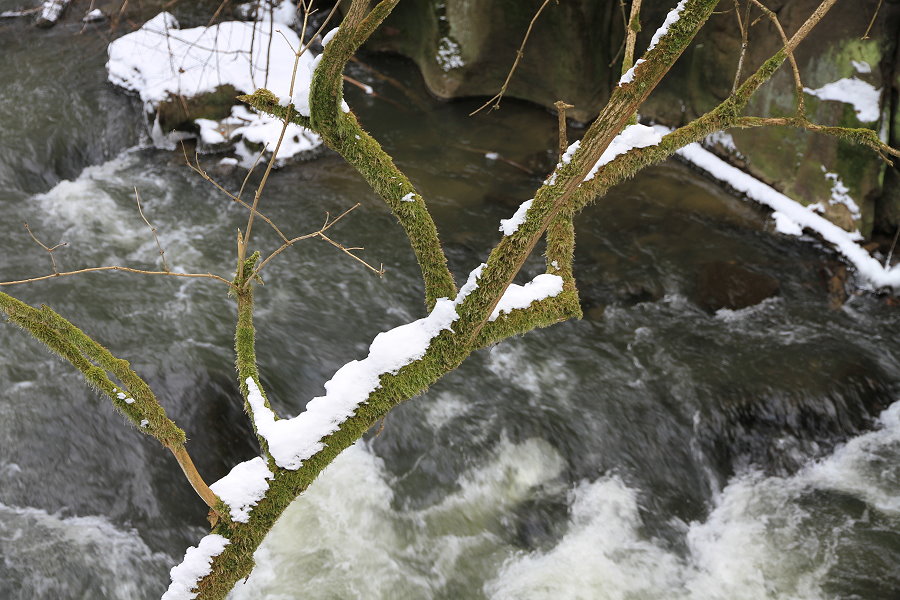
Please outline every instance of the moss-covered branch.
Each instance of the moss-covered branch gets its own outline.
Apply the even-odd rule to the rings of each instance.
[[[321,136],[326,145],[337,152],[362,175],[375,192],[379,194],[388,205],[406,232],[421,269],[425,288],[426,306],[431,309],[439,297],[454,298],[456,288],[434,223],[423,198],[376,140],[363,129],[353,114],[342,110],[343,69],[355,52],[397,4],[398,0],[383,0],[367,13],[368,1],[354,0],[338,32],[327,46],[313,75],[310,92],[311,117],[303,117],[278,104],[277,98],[266,90],[258,90],[255,94],[239,98],[256,109],[283,118],[290,117],[293,122],[310,128]]]
[[[103,346],[88,336],[83,331],[48,307],[35,308],[0,291],[0,308],[12,322],[19,326],[79,370],[87,383],[108,397],[116,408],[140,431],[155,438],[174,455],[191,485],[207,505],[218,512],[220,501],[211,491],[196,470],[184,446],[186,439],[185,433],[167,415],[148,385],[131,368],[127,361],[115,357]],[[114,382],[110,375],[114,376],[118,382]]]

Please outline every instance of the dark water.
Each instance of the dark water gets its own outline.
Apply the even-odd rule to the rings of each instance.
[[[390,413],[382,432],[344,454],[285,516],[258,555],[259,567],[236,598],[896,598],[900,589],[900,405],[891,406],[898,397],[898,312],[876,296],[854,293],[840,309],[831,309],[824,280],[835,259],[815,243],[773,235],[763,213],[674,162],[648,169],[585,212],[579,220],[576,268],[587,318],[516,338],[477,354],[426,394]],[[63,269],[106,264],[154,267],[157,247],[133,205],[135,185],[174,268],[231,276],[235,233],[246,214],[186,168],[182,155],[150,148],[138,103],[105,83],[105,37],[60,27],[45,33],[0,21],[0,280],[50,273],[49,257],[29,239],[23,220],[46,242],[68,242],[56,255]],[[204,534],[204,509],[163,450],[128,426],[73,371],[11,325],[0,332],[0,598],[143,598],[163,593],[169,568]],[[364,257],[388,270],[381,280],[324,243],[305,242],[272,264],[258,293],[259,360],[264,383],[279,410],[296,415],[339,366],[363,355],[374,334],[422,316],[421,289],[411,251],[389,213],[341,159],[327,155],[273,172],[261,209],[290,234],[317,230],[323,219],[361,201],[362,206],[332,231],[337,241],[365,247]],[[89,274],[5,289],[29,303],[47,303],[125,359],[151,384],[172,418],[188,432],[191,454],[209,482],[256,453],[242,410],[232,367],[233,304],[222,286],[201,280]],[[499,237],[497,226],[539,185],[554,157],[556,118],[539,109],[510,102],[489,117],[467,118],[475,102],[443,104],[430,100],[410,66],[392,58],[365,60],[405,84],[401,90],[355,65],[350,74],[371,84],[381,97],[367,97],[348,87],[348,102],[426,196],[459,278],[480,262]],[[713,311],[707,304],[708,273],[730,263],[777,280],[779,294],[747,309]],[[218,156],[200,159],[228,189],[238,189],[243,174],[217,168]],[[259,248],[273,250],[275,238],[258,225]],[[536,259],[522,277],[541,272]],[[516,164],[486,159],[491,151]]]

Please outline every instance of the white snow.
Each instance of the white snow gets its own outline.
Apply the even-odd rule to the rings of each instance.
[[[642,63],[645,62],[644,59],[638,59],[631,68],[628,69],[621,77],[618,83],[618,87],[619,86],[633,82],[634,76],[635,68]]]
[[[442,297],[428,316],[379,334],[373,341],[366,359],[352,361],[341,367],[325,385],[326,394],[312,399],[303,413],[291,419],[275,420],[273,412],[265,406],[261,392],[251,377],[246,382],[249,390],[248,401],[251,407],[257,430],[268,442],[270,452],[279,467],[293,470],[298,469],[304,461],[323,448],[322,438],[338,430],[341,423],[354,414],[357,409],[379,385],[380,376],[387,373],[396,373],[401,368],[424,356],[432,339],[445,329],[449,329],[458,317],[454,302]]]
[[[504,236],[508,236],[512,235],[517,231],[519,226],[525,221],[526,213],[531,206],[534,199],[532,198],[522,203],[515,212],[511,218],[507,219],[502,219],[500,222],[499,231],[503,232]]]
[[[414,192],[410,192],[402,197],[400,201],[409,202],[414,202],[415,200],[415,194]]]
[[[499,154],[495,152],[489,152],[485,153],[484,157],[489,160],[498,160],[499,158]]]
[[[293,418],[276,420],[274,412],[265,405],[265,400],[254,378],[247,378],[248,400],[257,432],[266,440],[271,456],[279,467],[295,471],[309,458],[324,448],[322,438],[339,430],[341,423],[353,415],[361,404],[366,403],[369,395],[379,387],[381,374],[396,374],[400,369],[424,356],[432,340],[444,330],[449,330],[458,317],[456,309],[477,286],[477,282],[485,266],[483,263],[473,271],[453,302],[445,298],[439,298],[429,316],[378,334],[370,345],[368,356],[361,360],[354,360],[341,367],[325,385],[326,394],[312,399],[301,414]],[[523,286],[511,284],[488,319],[492,321],[502,314],[527,307],[533,302],[557,295],[563,290],[563,279],[557,275],[543,274]]]
[[[656,145],[661,141],[663,135],[652,127],[639,124],[634,124],[626,127],[610,144],[585,178],[585,182],[591,180],[600,168],[610,162],[618,156],[636,148],[643,148]]]
[[[334,37],[339,31],[339,27],[335,27],[335,28],[326,33],[323,37],[321,43],[324,49],[328,44]]]
[[[822,100],[831,101],[837,101],[852,104],[859,121],[866,123],[877,121],[880,115],[879,105],[881,90],[877,89],[871,84],[854,77],[841,79],[816,89],[804,88],[804,92]]]
[[[269,42],[269,27],[257,22],[224,22],[214,26],[180,29],[173,15],[163,12],[146,23],[138,30],[113,41],[108,48],[107,76],[111,82],[139,94],[149,112],[171,95],[193,96],[214,91],[218,86],[230,84],[240,92],[251,93],[264,85],[280,98],[291,100],[288,95],[293,72],[294,52],[291,47],[299,47],[301,41],[293,31],[285,27]],[[267,115],[258,115],[241,106],[234,106],[231,116],[220,122],[199,120],[201,142],[207,145],[220,144],[240,136],[249,142],[267,144],[273,149],[281,129],[281,122]],[[277,158],[283,159],[322,144],[317,135],[291,123]],[[297,111],[304,116],[309,116],[308,93],[313,59],[304,53],[299,60],[293,100]],[[275,13],[295,11],[296,7],[291,2],[283,2]]]
[[[782,232],[797,235],[805,228],[811,229],[828,242],[856,268],[861,278],[877,288],[885,287],[900,288],[900,266],[885,268],[864,249],[856,243],[860,238],[858,232],[849,233],[797,202],[749,175],[730,165],[695,143],[678,150],[677,154],[748,197],[774,210],[777,229]],[[656,129],[663,134],[672,131],[665,127],[657,125]]]
[[[821,168],[825,175],[826,179],[832,183],[831,197],[828,202],[833,205],[840,204],[846,206],[854,220],[861,220],[861,212],[859,207],[849,194],[849,190],[843,182],[837,173],[827,172],[824,166]]]
[[[448,37],[444,37],[439,40],[438,50],[435,58],[440,67],[445,71],[449,71],[453,69],[463,67],[465,63],[462,57],[459,44]]]
[[[82,21],[86,23],[90,23],[99,21],[105,19],[104,13],[98,8],[94,8],[88,12],[83,16]]]
[[[210,489],[224,502],[229,506],[232,520],[245,523],[249,521],[250,510],[264,497],[269,485],[267,480],[272,479],[274,475],[260,456],[238,464],[224,477],[210,485]]]
[[[600,168],[618,156],[636,148],[642,148],[657,145],[661,140],[663,134],[655,128],[639,124],[627,126],[621,133],[616,136],[584,179],[586,181],[592,180]],[[560,167],[570,162],[580,147],[581,139],[568,146],[556,168],[549,178],[544,181],[545,185],[555,185],[557,172]]]
[[[686,6],[687,0],[680,0],[676,7],[668,13],[662,25],[657,30],[651,40],[651,42],[646,51],[648,52],[653,49],[664,35],[668,32],[669,28],[677,22],[680,18],[681,13]]]
[[[241,4],[236,7],[238,15],[244,19],[251,20],[265,21],[267,22],[271,19],[272,22],[290,26],[296,23],[297,19],[297,7],[294,1],[288,0],[283,0],[273,9],[268,4],[261,6],[262,2],[258,0],[244,4]]]
[[[558,295],[563,290],[563,281],[560,276],[546,273],[539,275],[523,286],[515,284],[510,285],[491,314],[488,320],[493,321],[503,314],[509,313],[513,310],[526,308],[534,302]]]
[[[851,64],[858,73],[863,74],[869,74],[872,70],[870,64],[864,61],[851,60]]]
[[[221,553],[230,542],[227,538],[216,534],[209,534],[200,541],[197,547],[189,547],[186,552],[182,563],[174,567],[170,571],[171,583],[168,589],[163,595],[161,600],[193,600],[198,594],[191,591],[200,579],[209,574],[213,558]]]

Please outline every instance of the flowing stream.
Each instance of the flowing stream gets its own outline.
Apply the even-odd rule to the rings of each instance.
[[[576,271],[586,316],[482,350],[424,394],[391,412],[382,428],[343,454],[287,512],[258,553],[258,568],[231,596],[235,599],[829,599],[885,600],[900,597],[900,313],[882,297],[854,293],[837,309],[829,301],[825,279],[837,260],[817,243],[773,234],[764,213],[673,161],[644,171],[579,217]],[[68,242],[54,254],[62,269],[111,264],[156,268],[158,248],[135,208],[135,186],[173,269],[231,276],[236,229],[245,225],[246,213],[187,168],[182,154],[152,148],[140,104],[105,81],[105,36],[71,25],[37,33],[21,22],[0,22],[0,280],[52,273],[49,256],[28,237],[23,222],[45,243]],[[0,599],[154,598],[166,590],[169,568],[204,534],[205,510],[163,448],[128,425],[74,371],[13,326],[1,326],[0,339]],[[363,355],[375,334],[423,315],[422,290],[413,256],[397,223],[352,169],[332,154],[273,171],[261,209],[289,234],[302,234],[359,202],[331,235],[387,270],[381,279],[322,241],[304,241],[268,266],[257,294],[258,353],[262,379],[277,410],[297,415],[339,366]],[[256,453],[233,373],[234,305],[223,286],[209,281],[99,273],[2,288],[26,302],[48,304],[134,366],[189,437],[188,447],[205,479],[214,481]],[[377,98],[348,87],[347,101],[428,199],[458,280],[479,263],[499,237],[498,226],[537,187],[554,160],[556,117],[510,100],[490,116],[466,117],[477,102],[437,103],[427,96],[413,67],[397,58],[366,58],[381,72],[404,83],[401,89],[355,65],[350,74],[375,87]],[[735,264],[778,281],[778,294],[746,309],[713,311],[704,305],[703,272],[711,264]],[[238,190],[243,176],[207,154],[200,161],[227,189]],[[277,247],[274,235],[258,222],[254,242],[265,252]],[[543,269],[537,257],[525,266],[523,280]]]

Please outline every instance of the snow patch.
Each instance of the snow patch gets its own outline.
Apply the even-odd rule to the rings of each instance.
[[[440,67],[445,71],[448,71],[465,66],[465,63],[462,57],[460,47],[458,43],[448,37],[442,37],[439,42],[437,53],[435,58]]]
[[[526,308],[534,302],[558,295],[563,290],[563,281],[560,276],[546,273],[537,276],[531,281],[522,286],[515,284],[510,285],[491,314],[488,320],[493,321],[503,314],[509,313],[513,310]]]
[[[868,123],[877,121],[880,115],[879,105],[881,90],[868,83],[854,77],[841,79],[835,82],[829,83],[817,89],[803,88],[806,93],[823,100],[830,101],[835,101],[852,104],[860,122]]]
[[[209,534],[200,541],[197,547],[189,547],[186,552],[182,563],[170,569],[171,583],[168,589],[162,596],[160,600],[193,600],[198,594],[191,591],[196,585],[199,580],[209,574],[212,560],[221,553],[230,542],[227,538],[216,534]]]
[[[414,192],[410,192],[402,197],[400,201],[409,202],[414,202],[415,200],[415,194]]]
[[[517,231],[519,226],[525,221],[527,211],[528,211],[532,204],[534,199],[532,198],[522,203],[515,212],[511,218],[507,219],[502,219],[500,222],[499,231],[503,232],[504,236],[508,236],[512,235]]]
[[[642,63],[645,62],[644,59],[638,59],[631,68],[626,71],[621,77],[618,83],[619,88],[620,86],[633,82],[634,76],[635,68]]]
[[[108,47],[107,78],[116,85],[138,93],[149,113],[172,95],[195,96],[213,91],[219,86],[230,85],[240,92],[251,93],[261,87],[267,87],[286,105],[292,101],[300,115],[309,116],[308,92],[312,74],[313,59],[306,53],[299,58],[294,95],[289,95],[295,57],[291,47],[300,47],[300,40],[292,30],[284,27],[270,43],[269,29],[258,22],[229,21],[210,27],[178,29],[178,22],[170,13],[162,12],[137,30],[114,41]],[[234,106],[230,117],[220,122],[198,119],[200,142],[211,147],[240,137],[250,142],[269,145],[272,150],[281,130],[281,122],[267,115],[258,115],[241,106]],[[290,124],[277,158],[282,159],[319,146],[322,142],[318,136],[294,124]],[[291,2],[282,2],[275,12],[276,20],[297,9]],[[237,148],[238,154],[252,154],[249,150]]]
[[[268,480],[275,477],[261,457],[257,457],[238,464],[225,476],[211,485],[210,489],[224,502],[229,506],[232,520],[238,522],[247,523],[249,520],[250,510],[264,497],[269,485]]]
[[[620,134],[616,136],[585,178],[585,182],[593,179],[598,170],[618,156],[636,148],[643,148],[656,145],[661,141],[663,135],[652,127],[636,124],[625,128]]]
[[[868,74],[872,72],[871,66],[865,61],[861,61],[851,60],[851,63],[857,73],[864,74]]]
[[[831,197],[828,202],[833,205],[841,204],[847,207],[854,220],[861,220],[861,212],[859,207],[849,194],[849,189],[842,181],[837,173],[827,172],[823,165],[822,170],[825,175],[826,179],[832,183]]]
[[[760,181],[721,160],[695,142],[679,149],[677,154],[717,179],[726,183],[749,198],[773,209],[777,230],[796,235],[804,228],[811,229],[828,242],[856,268],[861,278],[877,288],[887,287],[900,288],[900,266],[885,268],[863,248],[856,243],[861,237],[858,232],[849,233],[800,204]],[[657,124],[656,129],[663,134],[672,131]]]
[[[339,31],[339,27],[335,27],[335,28],[326,33],[323,37],[321,43],[323,47],[326,47]]]
[[[681,13],[686,6],[687,0],[680,0],[676,7],[668,13],[663,23],[657,30],[652,37],[651,42],[647,49],[648,52],[654,49],[663,36],[669,31],[670,27],[676,23],[680,19]]]

